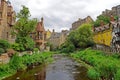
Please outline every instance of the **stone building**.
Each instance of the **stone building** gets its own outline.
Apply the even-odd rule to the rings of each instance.
[[[55,32],[53,28],[53,31],[50,38],[48,39],[50,40],[48,40],[51,45],[51,49],[54,50],[58,48],[60,43],[60,35],[62,35],[58,32]]]
[[[67,36],[68,36],[70,31],[66,30],[62,30],[61,32],[60,41],[60,45],[64,43],[66,40]]]
[[[107,25],[102,25],[98,27],[94,27],[94,28],[93,32],[94,30],[93,34],[94,32],[93,37],[94,42],[98,45],[102,45],[101,48],[103,50],[105,50],[108,46],[109,48],[108,47],[109,51],[116,52],[120,52],[120,21],[115,21],[115,20],[111,15],[111,19],[109,20],[111,20],[110,23],[106,24]]]
[[[112,9],[111,10],[105,9],[107,10],[103,11],[101,15],[108,16],[110,17],[111,15],[116,16],[118,16],[120,19],[120,5],[119,5],[112,7]]]
[[[11,1],[1,0],[0,1],[0,39],[4,39],[9,41],[10,42],[14,42],[15,38],[15,36],[14,38],[11,34],[12,25],[13,26],[15,22],[16,15],[15,11],[14,11],[12,6],[10,2]]]
[[[100,44],[108,46],[111,46],[112,34],[112,28],[111,24],[105,24],[107,25],[102,25],[98,27],[95,27],[94,30],[93,39],[96,44]]]
[[[44,28],[44,25],[43,18],[41,18],[41,21],[37,23],[37,24],[36,28],[34,32],[30,34],[30,38],[31,36],[34,40],[36,44],[34,45],[37,47],[42,51],[46,49],[46,32]]]
[[[85,17],[87,18],[81,19],[79,17],[78,21],[76,21],[72,24],[72,28],[69,30],[74,30],[78,28],[80,26],[85,23],[89,23],[93,22],[93,19],[89,16]]]
[[[120,21],[116,22],[112,22],[112,44],[111,45],[115,52],[120,52]]]
[[[53,31],[49,40],[49,41],[51,44],[52,46],[50,47],[54,50],[60,47],[62,43],[63,44],[66,40],[67,36],[68,36],[69,32],[68,30],[63,30],[60,32],[55,32],[53,29]]]

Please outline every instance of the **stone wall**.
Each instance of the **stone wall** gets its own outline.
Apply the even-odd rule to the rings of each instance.
[[[4,39],[9,41],[10,42],[14,42],[15,40],[15,36],[14,39],[11,35],[12,26],[13,26],[15,22],[15,18],[16,14],[14,10],[13,9],[12,5],[9,3],[7,2],[9,1],[4,0],[0,0],[1,1],[0,12],[0,39]]]
[[[76,29],[83,24],[88,23],[94,22],[93,21],[93,19],[89,16],[87,16],[87,17],[83,19],[79,18],[77,22],[76,20],[73,24],[72,22],[72,28],[69,30],[75,30]]]
[[[7,53],[3,54],[0,56],[0,64],[7,63],[9,63],[10,58],[9,57]]]
[[[98,50],[104,51],[104,52],[109,54],[120,53],[120,52],[119,52],[115,49],[114,49],[111,47],[99,44],[96,44],[93,48],[93,49]]]

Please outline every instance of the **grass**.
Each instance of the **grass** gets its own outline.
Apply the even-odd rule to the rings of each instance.
[[[35,53],[31,55],[30,54],[26,54],[21,57],[17,55],[19,54],[16,54],[13,56],[8,64],[0,65],[0,80],[4,78],[12,75],[16,73],[18,69],[19,70],[23,70],[27,68],[27,66],[35,63],[39,63],[39,64],[51,62],[53,60],[52,57],[52,52],[43,52],[39,53]]]
[[[92,79],[92,80],[107,79],[107,80],[110,79],[114,78],[114,80],[120,80],[119,73],[120,75],[120,64],[119,66],[120,62],[119,59],[119,55],[113,55],[111,56],[105,55],[105,53],[101,51],[95,50],[88,49],[80,51],[79,51],[73,54],[71,54],[72,57],[77,60],[81,60],[90,65],[91,67],[88,68],[88,77]]]

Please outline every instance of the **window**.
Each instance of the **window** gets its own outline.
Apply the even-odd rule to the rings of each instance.
[[[43,33],[39,32],[39,39],[42,39],[42,34]]]

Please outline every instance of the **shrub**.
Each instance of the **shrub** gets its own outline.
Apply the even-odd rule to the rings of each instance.
[[[12,48],[17,51],[24,51],[25,50],[22,44],[17,43],[13,43],[15,44],[12,44]]]
[[[9,42],[5,40],[0,40],[0,48],[3,48],[6,53],[7,48],[11,47],[10,46]]]
[[[6,51],[2,48],[0,48],[0,54],[4,53]]]
[[[28,50],[32,50],[34,48],[34,44],[35,44],[33,40],[34,39],[32,39],[29,37],[17,37],[16,42],[18,45],[19,43],[19,48],[21,51]]]
[[[119,72],[118,71],[120,68],[120,64],[119,66],[120,62],[119,59],[115,56],[117,55],[113,56],[108,56],[103,53],[103,52],[95,50],[87,49],[86,50],[78,52],[78,53],[73,55],[72,53],[72,57],[75,58],[80,59],[84,61],[93,67],[93,68],[88,70],[88,74],[90,78],[95,79],[99,78],[98,77],[98,73],[100,78],[101,77],[105,79],[110,80],[113,78],[117,80],[120,80],[118,76]]]
[[[33,51],[37,53],[39,50],[38,48],[34,48]]]
[[[23,65],[22,58],[18,56],[17,52],[12,58],[10,61],[10,63],[9,63],[11,68],[13,68],[15,70],[23,69],[25,66]]]
[[[6,74],[10,72],[10,68],[8,64],[4,64],[6,65],[1,65],[0,68],[0,75],[2,75]]]
[[[115,75],[115,80],[120,80],[120,68]]]
[[[100,75],[94,68],[90,68],[87,73],[89,78],[90,78],[94,80],[99,80],[100,76]]]
[[[62,45],[60,51],[61,49],[61,52],[65,53],[69,53],[74,51],[75,50],[75,46],[71,43],[67,43]]]
[[[25,44],[24,42],[25,49],[28,50],[33,50],[35,43],[36,42],[32,41],[34,40],[29,37],[27,37],[25,38],[26,42]]]

